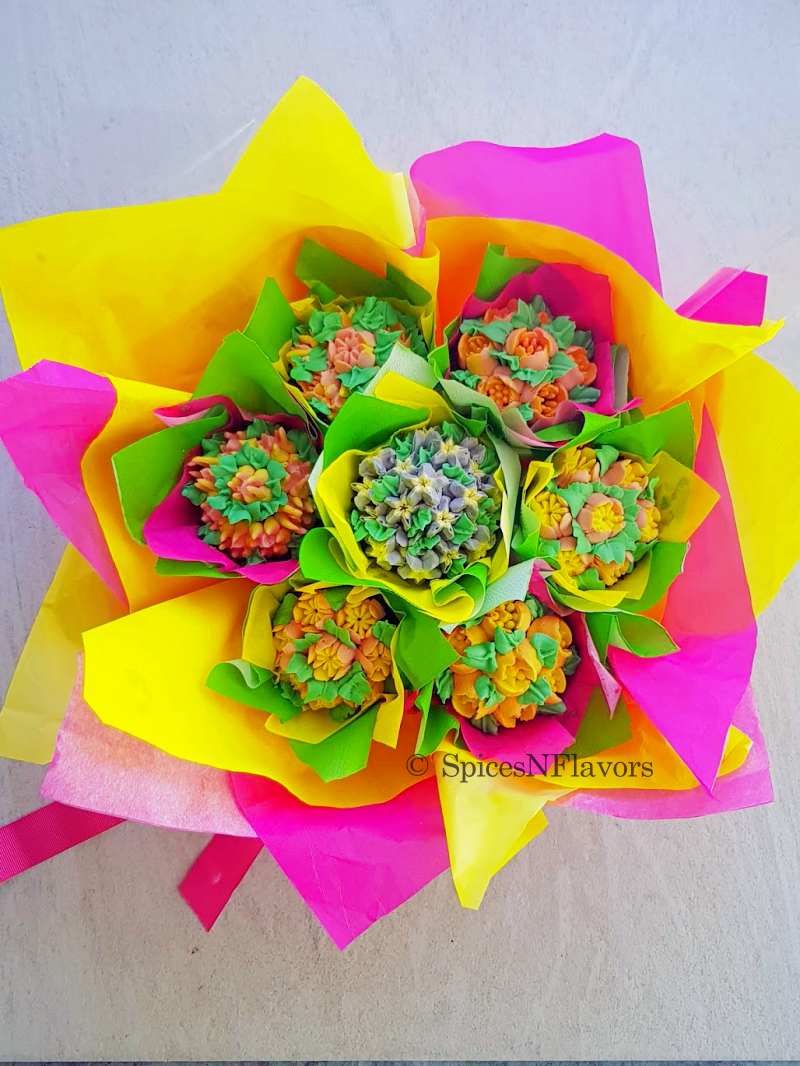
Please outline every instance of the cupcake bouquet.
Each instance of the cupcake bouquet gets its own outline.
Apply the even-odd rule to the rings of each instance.
[[[469,142],[417,159],[408,178],[375,169],[339,109],[303,78],[288,93],[221,189],[210,197],[28,222],[0,232],[0,282],[23,370],[0,385],[0,434],[15,465],[69,542],[0,712],[0,755],[44,765],[43,806],[0,830],[0,882],[127,819],[212,835],[179,891],[209,929],[259,853],[271,854],[340,948],[448,868],[461,904],[477,908],[496,872],[545,828],[549,804],[625,818],[691,817],[771,801],[770,772],[749,685],[756,618],[796,559],[798,542],[781,458],[797,446],[798,394],[755,353],[780,327],[763,320],[764,278],[723,270],[676,311],[663,302],[638,152],[630,142],[601,137],[593,150],[515,150]],[[299,176],[276,164],[314,143],[320,165]],[[558,165],[561,193],[543,205],[536,181]],[[596,215],[574,212],[591,188]],[[768,429],[772,461],[764,464],[761,444]]]

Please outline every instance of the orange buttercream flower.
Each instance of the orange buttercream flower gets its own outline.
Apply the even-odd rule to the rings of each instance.
[[[533,370],[545,370],[558,349],[555,339],[549,332],[537,327],[533,329],[518,328],[511,331],[506,339],[505,346],[506,352],[519,358],[521,367]]]
[[[536,387],[534,394],[530,401],[530,405],[536,418],[555,418],[559,408],[568,398],[568,394],[561,384],[557,382],[548,382]]]

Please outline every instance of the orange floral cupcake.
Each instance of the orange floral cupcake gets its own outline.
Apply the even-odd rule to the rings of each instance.
[[[567,710],[561,697],[579,662],[570,628],[561,618],[548,612],[536,597],[507,601],[493,607],[471,625],[455,627],[447,638],[460,657],[439,675],[435,683],[435,690],[440,699],[482,731],[493,734],[533,719],[539,714],[560,714]]]

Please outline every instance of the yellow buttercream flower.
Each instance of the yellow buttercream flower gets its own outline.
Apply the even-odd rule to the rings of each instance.
[[[336,614],[335,619],[337,624],[343,628],[347,629],[354,640],[360,641],[370,633],[375,622],[385,617],[385,611],[380,601],[375,597],[371,597],[358,602],[353,602],[348,598]]]
[[[573,548],[561,548],[556,557],[556,561],[558,569],[569,576],[576,577],[585,571],[589,565],[585,556],[580,554]]]
[[[627,552],[625,561],[621,563],[611,562],[604,562],[595,556],[592,559],[592,564],[597,571],[600,578],[607,587],[614,585],[617,581],[628,573],[632,566],[632,555]]]
[[[531,612],[525,603],[520,600],[510,600],[496,606],[486,613],[480,623],[487,639],[492,640],[497,627],[507,631],[526,630],[531,623]]]
[[[326,620],[334,618],[334,611],[327,599],[321,591],[301,592],[292,610],[293,619],[306,629],[322,628]]]
[[[640,533],[640,539],[644,542],[649,542],[655,539],[658,535],[661,516],[659,509],[655,504],[648,500],[641,500],[639,506],[639,510],[637,516],[637,523]]]
[[[554,463],[557,483],[559,487],[564,487],[573,482],[588,482],[595,479],[599,470],[594,449],[588,446],[580,446],[563,449],[556,453]]]
[[[322,681],[339,680],[347,673],[355,657],[355,649],[348,647],[332,635],[326,634],[318,641],[310,646],[308,650],[308,662],[312,669],[314,678]]]
[[[560,496],[553,492],[545,491],[534,498],[533,505],[541,523],[540,534],[546,539],[557,539],[563,535],[568,535],[571,527],[571,516],[567,502]]]

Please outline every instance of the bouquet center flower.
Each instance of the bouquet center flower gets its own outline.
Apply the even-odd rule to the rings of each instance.
[[[610,587],[631,571],[658,539],[661,516],[654,498],[657,479],[649,475],[647,466],[639,457],[621,452],[607,444],[596,448],[581,446],[560,450],[554,457],[555,476],[533,499],[532,504],[540,522],[540,535],[546,543],[545,555],[559,569],[576,579],[578,586],[585,589]]]
[[[495,476],[500,464],[493,446],[469,435],[455,423],[443,423],[439,428],[396,433],[390,445],[368,454],[359,465],[360,480],[353,483],[353,505],[349,517],[356,536],[382,569],[397,571],[402,578],[418,582],[456,576],[493,549],[499,534],[501,492]]]
[[[501,729],[514,728],[518,722],[530,721],[538,714],[562,714],[566,708],[561,696],[565,692],[569,677],[577,668],[580,659],[574,649],[572,632],[564,620],[546,610],[538,599],[529,596],[525,601],[513,600],[502,603],[471,622],[453,629],[447,638],[459,654],[459,659],[444,670],[435,681],[437,696],[483,732],[495,734]]]
[[[315,512],[308,483],[315,453],[307,436],[301,431],[254,419],[243,429],[212,434],[201,441],[201,452],[190,459],[187,465],[189,480],[181,493],[199,508],[201,523],[198,532],[201,539],[237,560],[253,563],[292,555],[299,539],[314,522]]]
[[[284,596],[273,618],[273,634],[276,652],[275,674],[284,695],[302,711],[326,709],[336,721],[343,721],[370,706],[386,694],[393,692],[391,642],[396,625],[387,618],[387,610],[379,596],[366,594],[363,588],[332,588],[319,591],[306,590]]]

